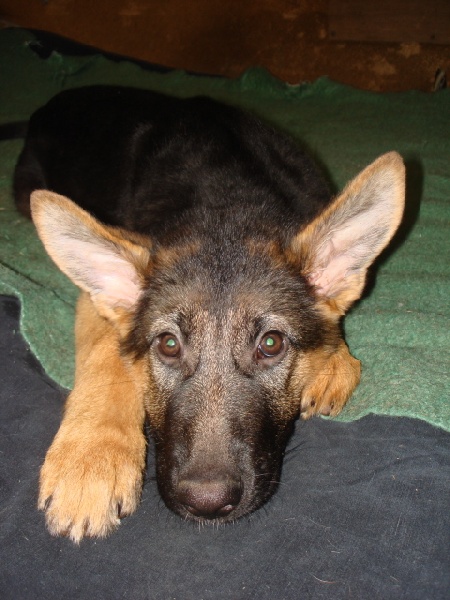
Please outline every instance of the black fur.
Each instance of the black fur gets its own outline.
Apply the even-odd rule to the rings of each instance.
[[[187,222],[201,218],[203,210],[250,211],[253,218],[258,214],[286,236],[299,224],[311,220],[330,200],[329,189],[309,158],[284,136],[242,111],[204,97],[182,100],[147,91],[105,86],[99,86],[63,92],[34,114],[30,120],[26,146],[17,166],[15,180],[16,197],[29,197],[29,191],[42,187],[65,195],[106,223],[157,236],[176,222],[185,227]],[[24,181],[23,173],[34,173],[35,180]]]

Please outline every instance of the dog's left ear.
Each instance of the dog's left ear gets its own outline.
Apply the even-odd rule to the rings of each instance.
[[[316,296],[325,302],[334,314],[342,315],[362,293],[368,268],[389,242],[400,224],[404,208],[405,186],[405,171],[402,159],[397,153],[391,152],[380,157],[360,173],[329,206],[292,240],[291,249],[302,266],[303,273],[314,287]]]
[[[119,229],[103,225],[69,199],[47,190],[40,190],[32,193],[30,202],[33,221],[48,253],[60,269],[79,287],[90,294],[93,302],[100,314],[116,322],[120,321],[124,315],[130,315],[134,309],[141,294],[146,270],[149,263],[149,249],[124,238]]]

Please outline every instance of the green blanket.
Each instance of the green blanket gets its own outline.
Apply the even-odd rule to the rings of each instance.
[[[335,188],[340,188],[364,166],[386,151],[397,150],[404,157],[407,167],[407,212],[400,236],[378,264],[375,283],[345,320],[346,338],[353,354],[363,361],[362,383],[339,418],[349,421],[370,413],[417,417],[450,430],[450,405],[448,401],[449,341],[449,290],[450,118],[450,91],[427,94],[417,92],[378,94],[355,90],[323,78],[313,83],[293,86],[282,83],[260,68],[250,69],[238,80],[193,76],[180,71],[162,74],[145,71],[127,61],[115,63],[99,55],[84,57],[65,57],[55,53],[44,61],[28,47],[33,35],[23,30],[0,30],[0,124],[27,119],[32,112],[62,89],[86,85],[113,83],[152,89],[179,96],[206,94],[249,109],[288,132],[308,148],[325,167]],[[14,211],[11,190],[12,172],[23,142],[15,141],[0,142],[0,293],[17,295],[22,303],[21,327],[24,335],[48,374],[63,386],[70,387],[73,380],[73,318],[77,291],[47,258],[31,224]]]

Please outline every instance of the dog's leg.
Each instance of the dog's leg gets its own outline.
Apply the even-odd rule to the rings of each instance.
[[[306,420],[315,414],[320,414],[328,416],[336,416],[342,409],[360,381],[360,361],[352,357],[345,342],[341,342],[338,348],[320,366],[310,381],[303,390],[301,404],[301,417]],[[311,362],[316,363],[317,359],[310,357]]]
[[[88,294],[83,293],[78,302],[76,324],[76,346],[77,350],[75,386],[67,401],[63,422],[47,454],[40,476],[39,508],[45,510],[48,528],[53,535],[68,535],[77,543],[85,536],[104,536],[118,525],[120,516],[132,513],[138,504],[142,483],[146,445],[143,429],[145,411],[143,393],[143,364],[127,364],[119,353],[118,338],[115,327],[97,313]]]

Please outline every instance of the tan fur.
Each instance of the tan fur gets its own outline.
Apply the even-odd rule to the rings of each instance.
[[[323,348],[307,353],[302,361],[297,376],[299,381],[306,382],[301,393],[301,418],[307,419],[316,414],[335,416],[341,411],[359,383],[361,370],[360,361],[351,356],[346,344],[342,341],[335,352],[329,353]]]
[[[200,252],[200,242],[192,242],[192,243],[174,247],[164,248],[159,248],[153,258],[153,264],[161,269],[169,269],[182,258]]]
[[[87,294],[82,294],[78,302],[76,324],[76,377],[75,386],[66,403],[64,418],[54,441],[47,454],[40,476],[39,508],[45,510],[48,527],[52,534],[67,535],[77,543],[84,536],[104,536],[119,524],[119,507],[121,514],[130,514],[136,509],[141,489],[146,443],[143,431],[143,423],[145,414],[143,393],[146,376],[142,362],[128,364],[120,357],[117,332],[113,325],[98,314]]]
[[[247,242],[247,246],[251,254],[255,256],[265,255],[271,259],[274,268],[280,268],[281,266],[285,266],[286,260],[285,252],[278,243],[272,240],[268,240],[264,242],[257,241],[250,238]]]

